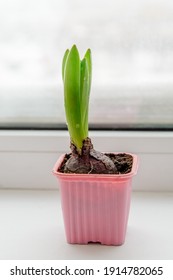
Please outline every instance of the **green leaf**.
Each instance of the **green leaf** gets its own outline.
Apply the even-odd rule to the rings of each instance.
[[[71,49],[66,59],[64,71],[64,94],[65,106],[66,116],[68,128],[70,134],[71,140],[77,148],[79,152],[81,151],[83,139],[82,134],[81,118],[80,103],[80,59],[78,51],[75,45],[74,45]]]
[[[86,58],[84,58],[81,62],[81,68],[80,85],[80,104],[81,116],[81,120],[83,131],[83,138],[85,139],[88,135],[88,115],[89,97],[89,73],[88,64]]]
[[[91,85],[92,71],[92,64],[91,51],[89,48],[86,52],[84,57],[86,58],[88,66],[89,76],[89,95],[90,93]]]
[[[88,135],[88,121],[89,105],[89,101],[91,85],[92,68],[91,51],[89,48],[85,54],[84,58],[81,63],[81,72],[83,72],[83,78],[81,73],[81,97],[82,95],[81,102],[81,113],[82,123],[84,135],[84,140]]]
[[[62,76],[64,82],[64,77],[65,69],[66,61],[69,53],[69,49],[68,48],[65,52],[62,63]]]

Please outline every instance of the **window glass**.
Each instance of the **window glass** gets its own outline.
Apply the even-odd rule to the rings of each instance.
[[[90,106],[90,125],[94,127],[145,128],[173,128],[173,15],[173,0],[135,0],[131,1],[125,0],[94,0],[81,1],[77,0],[14,0],[0,0],[0,127],[51,127],[62,127],[65,123],[65,117],[63,103],[63,89],[61,77],[61,64],[64,51],[75,43],[82,56],[87,48],[91,48],[93,61],[93,73]]]

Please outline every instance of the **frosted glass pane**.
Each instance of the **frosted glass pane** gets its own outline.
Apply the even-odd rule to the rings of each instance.
[[[83,56],[86,48],[91,48],[93,60],[93,73],[90,109],[90,123],[101,125],[135,126],[172,127],[173,123],[173,18],[173,0],[164,1],[154,0],[119,0],[113,1],[89,0],[85,1],[75,0],[29,0],[0,0],[0,126],[17,126],[48,125],[52,126],[65,123],[63,103],[63,90],[61,76],[61,62],[64,51],[75,43]]]

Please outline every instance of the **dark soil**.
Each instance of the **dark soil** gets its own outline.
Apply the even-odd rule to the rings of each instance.
[[[83,146],[82,153],[81,155],[78,154],[74,145],[72,143],[71,146],[72,153],[66,154],[64,160],[61,165],[58,171],[63,173],[84,174],[126,174],[130,172],[132,168],[133,161],[133,157],[131,155],[124,153],[115,154],[111,153],[106,153],[104,154],[94,150],[93,146],[89,137],[84,142]]]
[[[131,172],[132,168],[133,161],[133,157],[131,155],[124,153],[120,153],[115,155],[110,153],[111,154],[106,154],[114,163],[117,169],[119,174],[126,174],[130,172]]]

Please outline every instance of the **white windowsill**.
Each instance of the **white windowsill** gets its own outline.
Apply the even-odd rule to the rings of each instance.
[[[51,260],[84,259],[149,259],[166,259],[164,260],[173,259],[173,244],[172,240],[173,232],[173,193],[153,193],[133,192],[128,226],[125,244],[121,246],[87,245],[71,245],[66,242],[62,217],[61,208],[59,197],[59,192],[54,190],[48,191],[39,190],[35,191],[21,190],[0,190],[0,219],[1,223],[0,244],[0,259],[12,260],[19,259],[42,260],[47,259]]]

